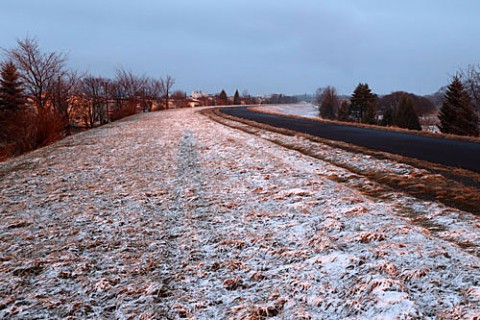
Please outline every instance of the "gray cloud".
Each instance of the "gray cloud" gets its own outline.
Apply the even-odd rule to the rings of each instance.
[[[479,1],[467,0],[456,2],[443,0],[401,1],[359,0],[313,1],[233,0],[179,1],[75,0],[4,0],[0,14],[0,46],[9,48],[15,45],[15,40],[27,35],[36,36],[44,49],[69,52],[71,67],[99,74],[113,75],[115,67],[127,67],[133,71],[158,76],[169,73],[177,77],[177,87],[188,91],[198,89],[209,91],[247,89],[253,93],[285,92],[290,93],[313,92],[318,86],[335,85],[341,92],[350,93],[358,82],[368,82],[376,92],[385,93],[395,90],[406,90],[424,94],[429,93],[448,82],[450,75],[469,64],[479,62],[480,45],[476,40],[480,24],[477,18],[480,7]]]

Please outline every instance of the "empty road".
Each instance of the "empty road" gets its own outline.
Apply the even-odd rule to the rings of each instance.
[[[461,168],[480,173],[480,143],[462,141],[424,136],[415,134],[388,131],[376,129],[354,127],[352,126],[318,122],[312,120],[291,118],[287,116],[280,116],[251,111],[244,107],[222,108],[220,111],[226,114],[281,128],[284,128],[332,140],[342,141],[367,148],[419,159],[448,166]]]

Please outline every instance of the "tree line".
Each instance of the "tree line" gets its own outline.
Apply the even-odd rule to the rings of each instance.
[[[469,66],[466,71],[461,71],[458,75],[454,76],[442,95],[440,109],[429,99],[409,93],[399,91],[380,97],[372,91],[367,83],[359,83],[352,94],[348,99],[341,99],[335,88],[330,86],[317,90],[315,102],[319,107],[319,115],[325,119],[385,126],[394,126],[414,130],[422,130],[419,117],[435,114],[437,118],[436,125],[442,133],[469,136],[479,136],[480,124],[479,118],[480,110],[480,66]]]
[[[57,52],[42,52],[36,39],[28,38],[17,41],[16,48],[4,50],[5,60],[0,63],[0,160],[38,148],[69,135],[79,127],[90,128],[113,121],[140,111],[151,111],[154,105],[162,109],[168,109],[175,80],[172,76],[156,79],[145,76],[139,76],[122,69],[117,70],[114,79],[86,74],[81,74],[66,67],[67,56]]]

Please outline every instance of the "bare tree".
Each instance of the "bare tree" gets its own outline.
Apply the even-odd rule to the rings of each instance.
[[[340,121],[350,122],[350,104],[348,100],[342,100],[339,107],[338,111],[338,115],[337,119]]]
[[[138,79],[141,83],[140,90],[138,97],[141,101],[140,101],[143,112],[148,112],[152,111],[153,105],[154,102],[158,103],[158,102],[162,97],[162,85],[160,80],[152,79],[152,78],[144,76]]]
[[[175,79],[172,76],[168,75],[165,78],[160,80],[161,85],[162,95],[164,99],[165,103],[165,109],[169,109],[169,102],[170,92],[172,88],[175,83]]]
[[[402,100],[407,96],[410,98],[416,113],[420,116],[422,116],[436,112],[436,106],[427,98],[410,93],[401,91],[396,91],[389,94],[382,96],[378,98],[378,108],[381,112],[385,112],[386,110],[391,109],[395,113],[397,112],[397,108]]]
[[[56,52],[42,53],[36,40],[32,38],[26,38],[26,40],[17,40],[17,48],[6,50],[7,55],[15,64],[20,71],[26,89],[26,93],[33,101],[36,107],[41,110],[46,109],[48,102],[52,100],[51,97],[56,80],[66,73],[64,66],[66,59],[64,55]]]
[[[52,104],[55,112],[59,115],[62,120],[64,127],[65,131],[67,135],[71,134],[71,122],[74,104],[73,105],[72,98],[77,94],[78,84],[79,78],[77,72],[69,71],[62,75],[58,76],[54,83],[54,87],[52,91]]]
[[[108,80],[102,77],[86,76],[80,81],[79,90],[87,102],[81,107],[81,116],[86,127],[94,127],[97,122],[106,123],[108,120],[107,100]]]
[[[118,69],[116,72],[116,79],[123,93],[125,99],[130,99],[134,98],[139,95],[140,95],[143,88],[145,82],[144,77],[135,76],[131,71],[127,71],[123,69]]]
[[[116,98],[121,100],[120,106],[121,110],[120,113],[120,117],[127,116],[136,113],[139,99],[142,94],[145,83],[145,76],[139,77],[135,75],[131,72],[123,69],[118,69],[116,72],[116,85],[115,92],[117,96]],[[122,103],[126,101],[127,102],[126,106]]]
[[[326,88],[327,87],[321,87],[316,90],[314,99],[313,100],[313,104],[320,108],[320,106],[322,102],[322,97],[323,93]]]
[[[30,131],[34,133],[29,135],[35,140],[32,143],[33,148],[47,144],[61,137],[65,130],[62,115],[57,112],[54,105],[55,85],[59,79],[66,75],[66,71],[64,66],[66,58],[64,55],[55,52],[45,53],[41,51],[36,40],[32,38],[27,38],[24,40],[18,40],[16,48],[5,51],[9,60],[13,61],[18,69],[24,84],[26,94],[31,100],[36,112],[34,120],[29,121],[31,126]]]
[[[480,64],[475,65],[469,65],[466,70],[462,70],[460,73],[464,83],[466,89],[472,99],[472,104],[475,110],[480,113]]]
[[[122,113],[124,98],[124,94],[120,85],[119,84],[117,78],[109,83],[109,85],[107,89],[107,94],[108,98],[114,101],[114,105],[109,116],[112,121],[116,120],[122,117],[121,113]]]
[[[339,99],[335,88],[330,86],[329,86],[324,89],[317,90],[317,97],[316,99],[320,106],[320,116],[325,119],[335,120],[337,117],[339,106]]]
[[[149,77],[146,85],[147,95],[147,96],[150,101],[148,103],[149,107],[148,111],[152,111],[152,102],[155,102],[157,105],[159,102],[163,97],[163,85],[161,80],[154,79],[150,78]]]
[[[187,95],[186,92],[179,90],[177,90],[172,93],[171,97],[174,101],[176,108],[186,108],[190,106],[187,99]]]

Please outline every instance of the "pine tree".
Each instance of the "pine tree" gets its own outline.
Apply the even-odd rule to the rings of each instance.
[[[234,95],[233,102],[234,105],[240,105],[241,101],[240,100],[240,96],[238,90],[236,90]]]
[[[22,152],[29,149],[29,135],[25,133],[30,121],[27,121],[27,113],[24,107],[25,103],[25,99],[21,81],[15,65],[11,62],[3,63],[0,73],[0,161],[14,154]]]
[[[218,97],[217,101],[217,105],[228,105],[228,97],[225,91],[226,90],[222,90]]]
[[[364,111],[362,119],[362,123],[369,124],[373,124],[371,125],[377,124],[376,115],[376,105],[372,102],[368,102],[370,103],[367,103],[365,111]]]
[[[18,74],[16,66],[11,62],[6,62],[2,67],[0,74],[1,74],[0,83],[0,108],[5,112],[14,112],[21,108],[25,103],[24,91],[22,87],[23,84],[20,79],[20,75]]]
[[[447,88],[439,116],[440,123],[439,127],[442,133],[462,135],[479,136],[479,120],[472,107],[470,98],[467,92],[463,86],[458,76],[455,76],[450,84]]]
[[[377,95],[372,93],[367,83],[359,83],[351,97],[351,110],[355,119],[362,122],[367,123],[376,123],[375,117],[376,111]]]
[[[401,99],[399,104],[397,108],[397,112],[395,118],[395,124],[399,127],[408,129],[421,131],[421,127],[418,116],[415,111],[413,105],[412,99],[404,94]]]
[[[381,125],[384,126],[392,126],[394,123],[394,113],[392,108],[391,107],[387,107],[389,108],[386,108],[383,114],[383,117],[381,121]]]

